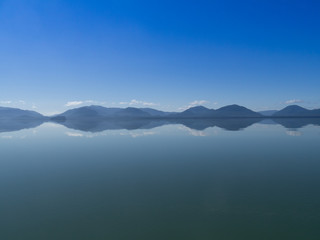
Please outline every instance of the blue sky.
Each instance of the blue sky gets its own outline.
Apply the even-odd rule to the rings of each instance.
[[[144,106],[166,110],[175,111],[199,104],[214,108],[235,103],[257,110],[279,109],[293,102],[309,108],[320,108],[320,1],[201,1],[136,1],[54,0],[50,1],[34,0],[0,0],[0,105],[30,109],[49,114],[63,111],[72,107],[95,104],[111,107]]]

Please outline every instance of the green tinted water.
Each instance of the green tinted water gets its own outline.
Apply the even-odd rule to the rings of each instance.
[[[287,129],[279,125],[255,124],[241,131],[228,131],[215,127],[200,131],[188,128],[182,125],[167,125],[155,128],[135,130],[110,130],[93,133],[79,131],[52,124],[45,124],[39,127],[15,132],[0,132],[0,239],[16,240],[37,239],[113,239],[117,240],[170,239],[282,239],[320,239],[319,221],[320,217],[320,127],[311,125],[298,129]]]

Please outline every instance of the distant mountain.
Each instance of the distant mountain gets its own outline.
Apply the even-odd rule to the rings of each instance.
[[[0,107],[0,132],[8,132],[15,131],[28,128],[32,128],[41,125],[45,120],[46,122],[47,118],[40,114],[34,111],[23,110],[15,108]]]
[[[174,114],[173,113],[172,117],[183,118],[208,118],[213,116],[215,110],[206,108],[207,107],[200,106],[196,106],[191,108],[190,108],[180,113]]]
[[[268,110],[264,111],[261,111],[257,112],[264,116],[271,116],[275,114],[275,113],[279,111],[277,110]]]
[[[107,108],[99,106],[89,106],[72,109],[65,112],[56,116],[52,117],[52,120],[61,121],[65,118],[66,120],[70,119],[74,119],[103,118],[101,119],[108,118],[229,118],[241,118],[262,117],[262,115],[256,112],[250,110],[244,107],[236,105],[230,105],[216,110],[207,108],[202,106],[198,106],[190,108],[184,111],[179,113],[169,112],[165,112],[150,108],[137,108],[129,107],[124,109],[120,108]]]
[[[243,118],[262,117],[262,115],[247,108],[235,104],[233,105],[229,105],[216,110],[214,114],[216,118],[217,117]]]
[[[296,105],[289,106],[279,111],[271,110],[258,113],[244,107],[237,105],[231,105],[220,108],[216,110],[200,106],[193,107],[179,113],[171,112],[165,112],[150,108],[108,108],[94,105],[72,109],[60,114],[50,117],[46,117],[34,111],[24,110],[14,108],[0,107],[0,132],[16,131],[22,129],[36,127],[49,120],[59,123],[69,128],[85,131],[96,132],[111,129],[149,129],[167,124],[181,124],[195,130],[202,130],[207,128],[216,126],[231,131],[243,129],[255,123],[260,122],[264,124],[280,124],[287,128],[294,129],[302,127],[311,124],[320,126],[320,109],[309,110]],[[268,116],[275,111],[274,115]]]
[[[320,117],[320,109],[310,110],[304,108],[297,105],[290,105],[292,106],[288,106],[272,115],[272,117]]]
[[[66,118],[66,120],[71,119],[81,119],[96,118],[100,119],[113,118],[145,118],[150,117],[152,116],[148,113],[140,109],[136,108],[129,107],[124,109],[120,108],[107,108],[100,106],[96,106],[92,105],[94,106],[88,106],[72,109],[60,114],[53,117],[51,118],[54,120],[59,118],[60,119]]]
[[[117,117],[124,118],[122,117],[131,118],[147,118],[152,116],[148,113],[140,109],[136,108],[128,107],[129,108],[122,109],[118,111],[113,115],[116,117]]]
[[[23,110],[16,108],[0,107],[0,118],[13,119],[27,119],[32,118],[37,119],[44,118],[44,116],[34,111],[27,110]]]
[[[316,117],[320,117],[320,109],[310,110],[304,108],[296,105],[289,106],[279,111],[273,110],[259,112],[255,112],[245,107],[233,104],[235,105],[229,105],[215,110],[213,109],[209,109],[203,106],[198,106],[192,107],[182,112],[166,112],[150,108],[136,108],[132,107],[124,108],[110,108],[94,105],[81,107],[69,110],[57,115],[50,117],[46,117],[34,111],[24,110],[14,108],[0,107],[0,119],[13,120],[11,119],[20,120],[39,119],[42,121],[50,120],[56,122],[62,122],[74,120],[81,121],[85,121],[115,119],[174,119],[209,118],[263,118],[296,117],[301,118]]]
[[[207,108],[202,106],[198,106],[190,108],[180,113],[173,115],[174,117],[181,118],[247,118],[258,117],[262,117],[262,115],[258,113],[248,109],[242,106],[236,105],[230,105],[218,109],[216,110]]]

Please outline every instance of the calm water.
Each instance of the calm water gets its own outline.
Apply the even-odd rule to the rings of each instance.
[[[0,239],[9,240],[65,239],[118,240],[213,239],[223,240],[234,239],[291,239],[320,239],[320,126],[299,124],[299,120],[290,125],[267,122],[240,125],[219,123],[208,126],[199,121],[184,123],[166,124],[151,123],[141,129],[135,125],[127,130],[120,127],[74,127],[69,128],[53,123],[45,123],[35,128],[22,130],[2,128],[0,135]]]

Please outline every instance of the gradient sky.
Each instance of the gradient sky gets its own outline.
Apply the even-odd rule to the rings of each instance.
[[[320,108],[320,1],[312,1],[204,1],[200,0],[194,1],[136,1],[54,0],[50,1],[36,0],[0,0],[0,105],[35,110],[48,114],[60,112],[72,107],[95,104],[111,107],[116,106],[149,106],[160,109],[174,111],[198,104],[213,108],[235,103],[248,107],[254,110],[279,109],[293,102],[308,108]]]

